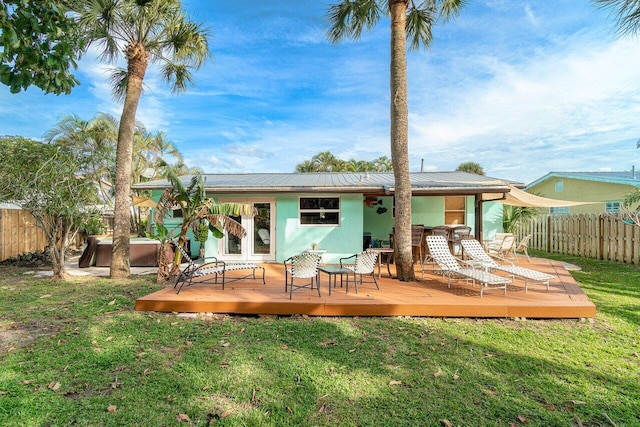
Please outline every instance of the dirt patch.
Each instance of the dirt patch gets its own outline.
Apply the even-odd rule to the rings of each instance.
[[[37,338],[28,331],[20,329],[12,329],[0,328],[0,353],[5,353],[25,346]]]

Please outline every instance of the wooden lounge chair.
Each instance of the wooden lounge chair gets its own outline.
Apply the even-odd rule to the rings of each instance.
[[[546,285],[547,290],[549,290],[549,281],[556,277],[546,273],[531,269],[514,265],[515,264],[506,265],[498,264],[489,254],[485,252],[480,243],[475,238],[461,241],[465,253],[473,262],[485,269],[492,271],[496,270],[505,272],[513,277],[517,276],[523,279],[525,283],[525,292],[527,292],[529,282],[541,283]]]
[[[480,289],[480,295],[482,298],[485,288],[498,289],[503,289],[506,296],[506,287],[511,281],[510,279],[490,273],[482,269],[476,269],[472,267],[462,267],[459,262],[451,252],[446,238],[442,236],[427,236],[427,243],[430,255],[440,268],[440,273],[447,277],[448,281],[448,286],[450,289],[451,280],[464,279],[473,283],[478,282],[482,285]]]

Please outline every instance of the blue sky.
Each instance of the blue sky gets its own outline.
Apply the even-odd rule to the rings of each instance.
[[[517,0],[470,0],[457,20],[435,27],[432,48],[408,54],[410,130],[409,149],[411,171],[440,171],[454,170],[461,162],[477,161],[490,176],[528,183],[551,171],[630,170],[633,164],[640,168],[640,151],[635,147],[640,135],[640,39],[616,37],[613,18],[605,11],[596,9],[588,0],[521,1]],[[192,18],[211,28],[210,46],[214,59],[195,74],[196,85],[183,95],[172,95],[153,69],[148,71],[137,118],[151,131],[163,130],[183,154],[187,163],[211,173],[292,172],[297,164],[324,150],[341,158],[370,160],[389,153],[389,25],[386,19],[359,41],[332,45],[326,40],[326,13],[330,0],[277,0],[203,1],[187,0],[184,6]],[[92,51],[83,58],[76,73],[82,84],[68,96],[43,95],[36,87],[13,96],[5,86],[0,86],[0,133],[40,138],[64,116],[73,113],[87,120],[100,111],[120,116],[121,106],[113,102],[105,71],[110,66],[98,63]]]

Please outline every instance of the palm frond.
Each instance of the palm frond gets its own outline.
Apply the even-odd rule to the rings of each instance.
[[[246,237],[246,231],[242,225],[237,221],[229,216],[224,214],[208,214],[204,219],[208,220],[210,230],[217,238],[221,237],[215,231],[216,228],[220,231],[224,231],[237,237],[242,238]]]
[[[361,37],[363,29],[371,30],[380,19],[382,11],[378,1],[374,0],[343,0],[343,1],[330,7],[327,13],[327,17],[330,27],[326,35],[330,42],[334,44],[338,43],[346,38],[357,40]]]
[[[616,21],[617,31],[619,35],[637,35],[640,31],[640,3],[636,0],[592,0],[598,8],[608,9],[611,15],[613,15]]]

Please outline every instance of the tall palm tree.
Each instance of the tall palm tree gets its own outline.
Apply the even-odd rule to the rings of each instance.
[[[485,173],[481,165],[475,162],[471,161],[467,162],[465,162],[460,164],[456,169],[456,171],[460,171],[470,173],[481,175],[485,175]]]
[[[88,39],[88,45],[97,44],[102,49],[101,56],[105,62],[114,63],[123,56],[128,68],[115,71],[111,77],[114,93],[124,103],[120,122],[116,155],[116,166],[113,250],[110,272],[112,278],[128,277],[130,270],[129,250],[130,220],[130,181],[136,113],[142,90],[143,79],[150,63],[160,64],[162,76],[175,92],[183,92],[192,81],[191,70],[198,69],[210,56],[208,45],[208,30],[190,20],[183,11],[181,0],[90,0],[76,2],[73,7],[78,14],[78,21]]]
[[[391,24],[390,95],[390,134],[391,154],[395,183],[396,215],[394,244],[398,278],[403,281],[414,280],[411,240],[411,189],[408,154],[408,99],[406,57],[406,41],[410,37],[410,48],[417,49],[421,46],[428,47],[432,40],[432,28],[436,21],[440,19],[445,21],[457,14],[466,0],[426,0],[417,4],[414,0],[343,0],[329,7],[328,16],[331,25],[327,35],[331,43],[337,43],[346,38],[359,39],[364,29],[370,30],[379,22],[383,14],[388,11]]]

